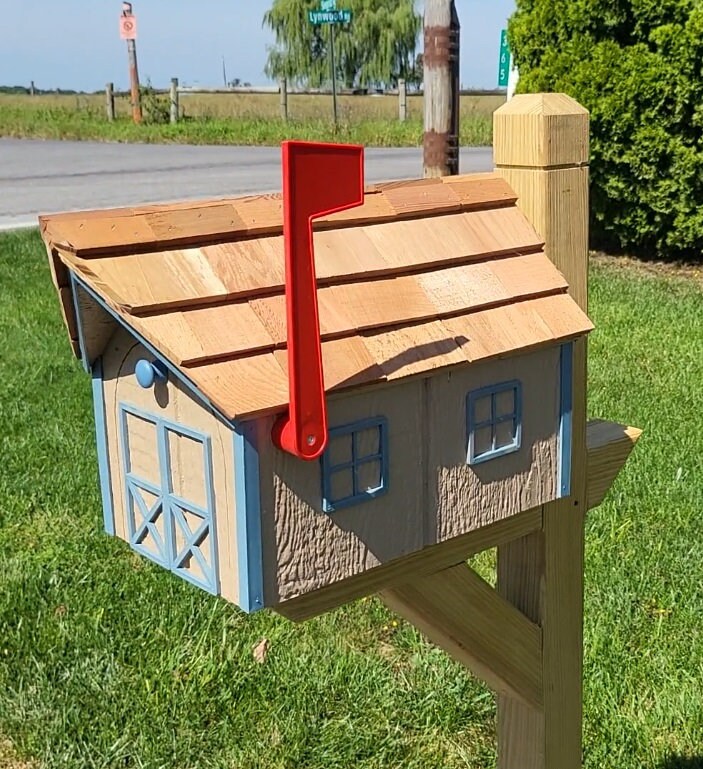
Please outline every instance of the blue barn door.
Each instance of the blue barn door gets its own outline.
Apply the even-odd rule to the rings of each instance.
[[[216,532],[212,472],[212,454],[209,436],[149,413],[123,402],[119,407],[119,417],[128,541],[134,550],[192,583],[214,594],[219,594]]]

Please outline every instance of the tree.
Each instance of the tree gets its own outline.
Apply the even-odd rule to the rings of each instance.
[[[407,84],[412,87],[419,88],[423,85],[424,75],[424,58],[423,53],[418,53],[415,58],[414,64],[411,71],[407,74],[406,79]]]
[[[509,37],[520,72],[519,91],[563,91],[575,97],[592,112],[592,231],[594,246],[627,251],[649,257],[702,259],[703,247],[703,5],[697,0],[517,0],[517,10],[509,23]]]
[[[384,86],[395,85],[399,78],[412,79],[415,71],[417,41],[422,25],[422,17],[415,12],[413,0],[387,0],[381,4],[376,0],[345,0],[338,5],[353,12],[352,24],[335,25],[336,76],[349,88],[374,84]],[[304,86],[318,87],[329,78],[329,25],[312,25],[308,19],[308,11],[319,8],[319,0],[274,0],[271,9],[265,13],[263,23],[275,33],[276,45],[270,49],[265,71],[268,76],[274,78],[285,77]]]

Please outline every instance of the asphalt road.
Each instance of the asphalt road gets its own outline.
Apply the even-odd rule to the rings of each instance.
[[[280,189],[280,149],[273,147],[246,147],[113,144],[106,143],[20,140],[0,138],[0,230],[35,225],[39,213],[109,207],[209,197],[223,197],[256,192],[266,192]],[[420,149],[370,149],[366,151],[366,182],[419,177],[422,173],[422,155]],[[464,148],[461,152],[461,172],[487,171],[493,169],[491,148]]]

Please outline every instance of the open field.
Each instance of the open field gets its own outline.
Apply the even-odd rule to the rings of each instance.
[[[284,769],[388,769],[488,769],[494,766],[492,696],[461,669],[371,598],[300,626],[264,612],[250,618],[133,555],[127,546],[100,533],[101,520],[89,378],[70,356],[42,246],[36,232],[0,236],[0,425],[0,741],[11,739],[18,757],[45,769],[98,767]],[[604,504],[588,515],[585,640],[585,764],[588,769],[699,769],[703,764],[703,589],[703,482],[703,415],[700,404],[703,375],[703,286],[699,279],[632,270],[599,258],[592,269],[591,314],[597,324],[590,347],[590,414],[630,422],[646,432]],[[264,637],[271,641],[264,663],[255,662],[251,648]],[[488,575],[490,557],[480,565]]]
[[[329,95],[289,95],[289,123],[280,119],[278,94],[182,94],[180,105],[185,118],[175,126],[161,123],[168,114],[168,96],[149,94],[144,101],[145,118],[155,121],[138,127],[131,123],[129,101],[125,96],[116,98],[117,121],[110,123],[105,119],[105,97],[101,95],[54,95],[28,96],[0,95],[0,135],[18,137],[111,140],[116,141],[171,142],[205,144],[276,144],[286,138],[357,141],[368,146],[419,146],[422,136],[422,97],[408,96],[408,120],[403,124],[398,121],[398,101],[396,96],[339,96],[340,129],[335,133],[332,123],[331,99]],[[504,100],[503,96],[463,96],[461,102],[461,144],[471,146],[490,145],[492,135],[491,114]]]
[[[180,105],[182,113],[188,118],[229,119],[253,118],[268,119],[279,119],[279,94],[215,93],[180,93]],[[76,95],[39,95],[32,97],[24,95],[0,95],[0,105],[14,107],[31,107],[94,112],[105,116],[105,98],[104,94]],[[359,120],[396,120],[398,116],[398,97],[393,95],[354,96],[340,95],[338,99],[339,117],[348,122]],[[300,121],[331,118],[332,100],[329,94],[300,95],[288,93],[289,118]],[[477,116],[490,117],[495,109],[504,103],[506,97],[498,95],[477,96],[463,95],[461,99],[461,117],[466,120]],[[408,118],[418,120],[422,118],[423,96],[407,95]],[[131,115],[129,97],[123,94],[115,97],[116,115],[127,118]],[[161,100],[168,100],[168,96],[162,94],[155,97]]]

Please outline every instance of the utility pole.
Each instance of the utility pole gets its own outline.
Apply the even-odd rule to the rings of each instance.
[[[120,21],[120,27],[121,37],[127,41],[130,77],[131,100],[133,119],[135,123],[142,123],[142,118],[141,97],[138,71],[136,47],[136,36],[137,32],[136,17],[133,13],[132,2],[122,2],[122,13]]]
[[[459,65],[460,39],[460,25],[454,0],[425,0],[424,33],[424,131],[423,154],[424,177],[453,175],[459,173],[459,149],[460,73]]]

